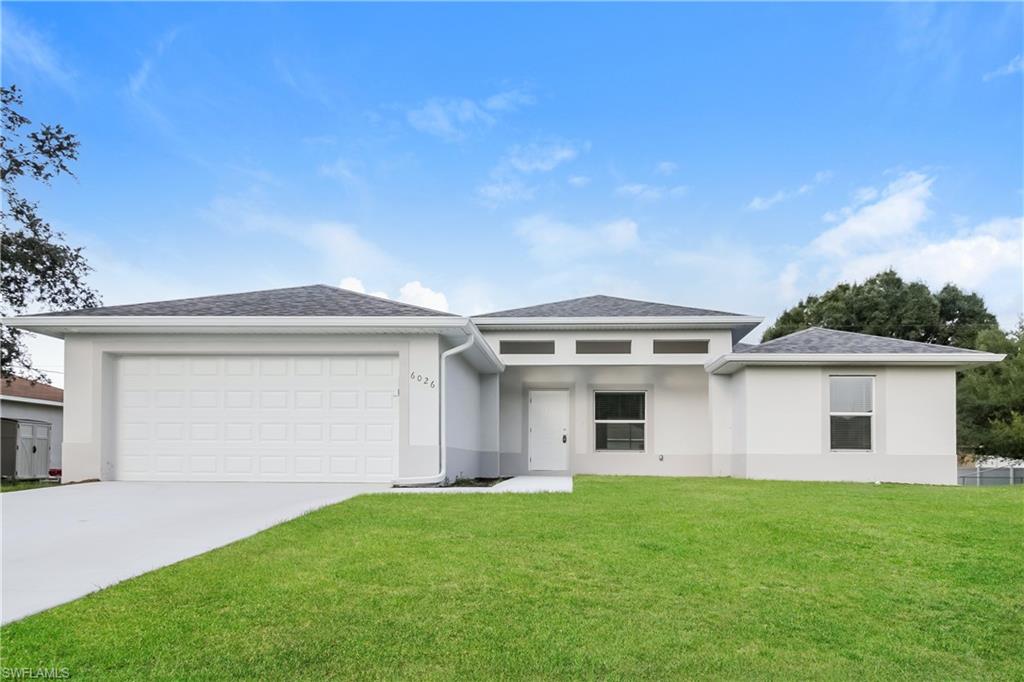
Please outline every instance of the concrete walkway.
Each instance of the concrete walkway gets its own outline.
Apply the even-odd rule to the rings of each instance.
[[[398,493],[429,493],[442,494],[451,493],[455,494],[466,493],[531,493],[544,492],[571,493],[573,489],[572,476],[517,476],[490,487],[418,487],[392,488],[387,492]]]
[[[5,493],[0,496],[0,522],[2,529],[2,601],[0,605],[0,622],[6,623],[80,597],[126,579],[230,543],[318,508],[340,502],[362,493],[387,491],[389,485],[313,483],[177,483],[99,482]]]

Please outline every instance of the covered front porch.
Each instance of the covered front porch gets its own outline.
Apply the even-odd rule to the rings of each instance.
[[[500,476],[544,473],[712,476],[712,439],[708,375],[701,365],[587,365],[559,366],[509,366],[501,377],[499,421],[500,453],[497,464]]]

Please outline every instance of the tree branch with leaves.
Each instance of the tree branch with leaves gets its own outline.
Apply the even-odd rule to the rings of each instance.
[[[86,278],[91,270],[80,248],[68,245],[63,234],[53,229],[38,213],[38,204],[23,197],[18,189],[21,180],[33,180],[48,185],[53,178],[62,174],[74,177],[70,164],[78,158],[79,140],[58,124],[44,124],[30,130],[31,121],[17,110],[24,105],[21,93],[14,85],[0,88],[0,122],[4,131],[0,140],[0,182],[2,189],[0,256],[2,267],[2,296],[0,311],[5,316],[44,310],[63,310],[93,307],[99,304],[99,295],[87,285]],[[4,325],[0,345],[0,373],[6,376],[21,376],[34,380],[46,380],[45,374],[34,367],[24,341],[24,332]]]

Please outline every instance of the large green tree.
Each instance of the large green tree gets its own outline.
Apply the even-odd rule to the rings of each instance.
[[[970,369],[962,373],[958,383],[958,438],[960,451],[979,455],[1024,458],[1024,318],[1009,335],[997,329],[985,329],[977,335],[976,348],[1008,356],[1001,362]]]
[[[894,270],[886,270],[860,283],[841,283],[819,296],[811,295],[783,313],[764,334],[764,340],[770,340],[812,326],[871,334],[895,338],[972,348],[980,331],[997,327],[996,318],[987,309],[982,298],[976,294],[966,292],[950,283],[934,293],[922,282],[906,282]]]
[[[0,311],[5,316],[39,310],[56,310],[89,307],[99,304],[98,296],[85,282],[90,269],[80,249],[66,244],[63,234],[54,230],[38,213],[38,204],[21,196],[20,181],[31,180],[47,184],[57,175],[73,175],[69,164],[77,158],[79,141],[60,125],[44,124],[32,129],[30,120],[17,110],[24,104],[17,86],[0,87],[0,122],[3,128],[0,143],[0,183],[2,187],[0,258],[2,265],[2,297]],[[45,379],[45,374],[34,368],[21,331],[3,326],[0,347],[0,371],[4,376],[18,375],[33,379]]]

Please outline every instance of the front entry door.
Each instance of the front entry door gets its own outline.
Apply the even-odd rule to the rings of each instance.
[[[528,446],[529,470],[566,471],[569,467],[569,445],[568,440],[570,404],[568,390],[531,390],[529,394],[528,427],[529,431]]]

